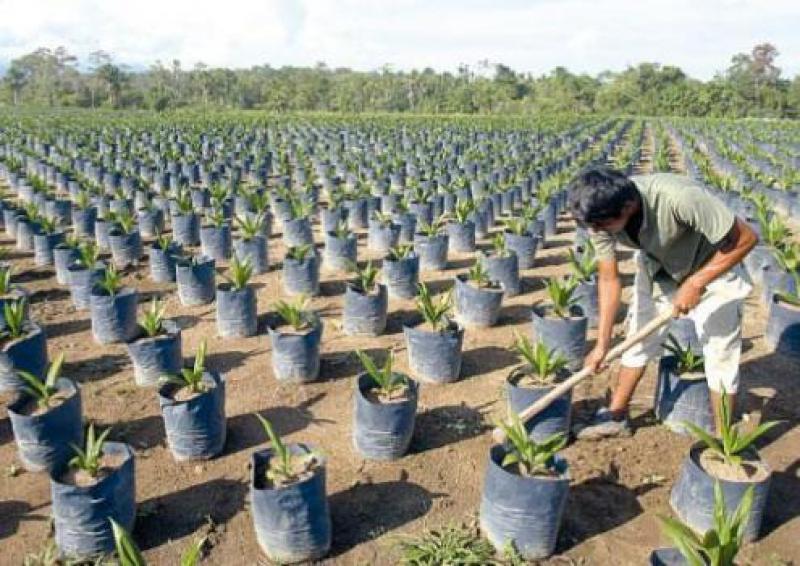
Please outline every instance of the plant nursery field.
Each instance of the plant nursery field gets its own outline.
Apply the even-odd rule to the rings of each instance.
[[[746,429],[767,421],[781,421],[755,443],[772,474],[757,540],[743,547],[740,564],[800,564],[800,317],[778,310],[772,292],[794,292],[792,274],[776,257],[789,258],[800,205],[800,127],[795,123],[615,118],[518,120],[415,117],[277,117],[247,113],[158,117],[154,114],[73,114],[0,116],[0,243],[9,277],[0,301],[9,306],[23,296],[28,308],[18,333],[5,321],[0,361],[0,563],[55,564],[55,556],[93,547],[114,564],[108,514],[127,527],[148,564],[179,564],[188,546],[202,539],[201,565],[272,564],[266,555],[307,558],[309,563],[350,565],[435,564],[414,559],[406,543],[453,526],[474,542],[487,539],[479,524],[494,424],[507,416],[508,377],[524,360],[512,347],[518,336],[533,339],[532,307],[552,301],[546,284],[581,275],[569,257],[591,261],[585,237],[566,211],[565,189],[576,172],[588,163],[605,162],[629,173],[671,172],[695,178],[756,228],[762,240],[745,263],[756,284],[745,303],[738,417]],[[592,442],[571,440],[559,453],[568,464],[568,490],[552,555],[541,564],[645,564],[655,548],[669,546],[658,516],[674,516],[669,497],[694,440],[663,425],[654,411],[659,374],[654,363],[633,398],[633,436]],[[371,356],[379,367],[393,351],[395,372],[413,378],[398,401],[381,401],[397,408],[413,397],[412,429],[388,442],[379,424],[355,415],[358,404],[382,404],[358,385],[363,368],[357,350]],[[69,475],[72,440],[82,445],[81,417],[127,455],[104,459],[97,485],[115,481],[107,508],[91,504],[78,514],[81,474]],[[63,353],[61,376],[77,383],[77,392],[57,394],[49,410],[20,406],[16,370],[26,368],[39,376]],[[274,448],[256,414],[268,420],[285,443],[313,447],[312,457],[285,487],[264,477],[264,454]],[[21,455],[12,409],[29,419],[68,406],[75,394],[81,398],[72,422],[65,416]],[[574,391],[566,424],[584,421],[605,399],[613,370],[581,383]],[[156,299],[164,310],[163,343],[180,335],[172,355],[143,353],[147,336],[140,324]],[[188,368],[205,342],[204,386],[195,391],[158,380],[160,373],[179,373],[175,355]],[[434,307],[449,296],[453,303],[441,326],[418,311],[415,280],[426,283]],[[283,501],[284,522],[267,506],[273,493],[324,480],[324,496],[312,502],[312,486]],[[275,303],[299,296],[309,296],[301,322],[294,326]],[[521,556],[499,550],[473,562],[455,558],[451,564],[522,564]],[[633,251],[620,251],[624,304],[628,304],[634,269]],[[591,322],[596,284],[588,277],[577,301]],[[589,352],[596,333],[590,322],[579,346]],[[489,269],[485,284],[471,283],[478,263]],[[391,459],[368,457],[378,444]],[[517,270],[503,271],[505,258],[513,258]],[[624,337],[622,312],[615,337]]]

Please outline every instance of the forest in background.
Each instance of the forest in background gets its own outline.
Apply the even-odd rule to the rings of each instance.
[[[456,73],[430,70],[397,71],[388,66],[369,72],[329,67],[323,62],[311,67],[272,67],[266,64],[245,69],[212,68],[200,63],[187,70],[178,59],[168,63],[158,61],[147,69],[133,70],[106,51],[93,52],[82,62],[65,47],[41,48],[9,62],[0,81],[0,106],[29,106],[169,110],[190,107],[259,109],[272,112],[391,112],[485,114],[602,113],[729,118],[800,118],[800,75],[785,78],[777,65],[778,49],[770,43],[761,43],[747,53],[734,54],[727,67],[707,82],[692,78],[675,66],[644,62],[620,72],[606,71],[595,76],[573,73],[561,66],[541,76],[518,72],[505,65],[484,61],[473,67],[462,65]]]

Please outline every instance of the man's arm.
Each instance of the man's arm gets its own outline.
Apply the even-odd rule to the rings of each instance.
[[[686,314],[699,303],[707,285],[742,261],[757,243],[758,239],[754,231],[743,221],[736,216],[733,226],[725,237],[721,240],[715,253],[702,267],[683,282],[674,297],[673,302],[676,314]]]
[[[592,368],[595,373],[602,369],[602,363],[609,349],[616,315],[620,305],[621,291],[621,283],[616,259],[600,259],[597,264],[598,288],[598,322],[597,341],[595,347],[586,357],[584,366]]]

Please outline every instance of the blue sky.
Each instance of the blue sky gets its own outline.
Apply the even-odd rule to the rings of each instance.
[[[273,66],[326,64],[365,70],[377,69],[387,64],[396,69],[432,67],[438,70],[456,70],[461,63],[477,67],[480,60],[506,64],[517,70],[541,74],[560,64],[575,72],[597,73],[605,69],[618,70],[645,60],[677,65],[696,78],[709,78],[727,66],[732,55],[767,40],[780,50],[778,65],[790,76],[800,73],[800,0],[486,0],[394,0],[390,2],[359,0],[124,0],[0,0],[0,65],[39,46],[63,45],[80,57],[100,48],[113,53],[117,61],[141,68],[157,60],[180,59],[185,69],[200,61],[212,66],[246,67],[268,63]]]

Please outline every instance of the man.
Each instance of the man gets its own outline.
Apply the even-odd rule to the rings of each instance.
[[[605,368],[604,361],[609,349],[615,317],[620,305],[621,286],[616,255],[616,244],[621,243],[638,250],[633,297],[629,308],[628,333],[632,334],[660,313],[671,308],[675,317],[691,313],[703,351],[706,377],[711,393],[711,403],[718,431],[720,420],[721,395],[726,393],[732,405],[738,385],[738,370],[741,347],[742,303],[752,288],[739,264],[758,241],[754,231],[704,188],[688,178],[671,174],[658,174],[629,177],[606,166],[592,166],[580,173],[570,188],[569,207],[577,221],[588,228],[597,252],[599,317],[597,343],[585,359],[585,365],[596,373]],[[591,439],[631,434],[627,416],[628,405],[649,361],[661,353],[666,330],[655,333],[622,356],[618,381],[609,405],[599,410],[588,424],[577,433],[578,438]]]

